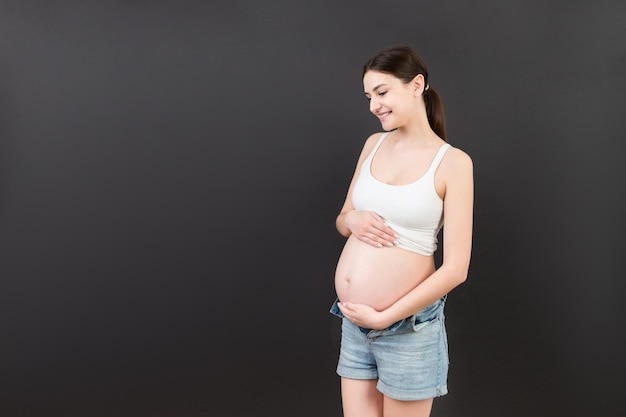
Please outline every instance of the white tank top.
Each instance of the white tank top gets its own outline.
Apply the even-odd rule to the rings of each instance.
[[[434,183],[434,174],[444,155],[451,145],[446,143],[438,151],[426,173],[416,181],[406,185],[389,185],[374,178],[371,172],[371,162],[380,145],[389,132],[385,132],[380,138],[372,151],[362,164],[352,195],[354,209],[377,212],[397,234],[398,247],[424,255],[429,256],[433,254],[437,248],[437,235],[443,224],[443,202],[436,191]]]

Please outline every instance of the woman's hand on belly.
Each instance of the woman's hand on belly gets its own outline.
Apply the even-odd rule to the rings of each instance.
[[[375,212],[367,211],[353,210],[345,214],[345,225],[356,238],[372,246],[380,248],[385,246],[390,247],[395,245],[397,237],[396,233],[384,222],[384,219]]]
[[[344,303],[340,302],[339,307],[345,317],[353,323],[361,327],[372,329],[383,329],[389,327],[394,321],[389,322],[385,315],[384,311],[380,312],[365,304],[361,304],[346,302]]]

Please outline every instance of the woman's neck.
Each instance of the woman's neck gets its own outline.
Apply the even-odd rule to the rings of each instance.
[[[399,144],[402,143],[414,146],[427,146],[433,143],[441,140],[432,129],[429,124],[424,125],[420,124],[414,124],[398,127],[392,136],[394,142]]]

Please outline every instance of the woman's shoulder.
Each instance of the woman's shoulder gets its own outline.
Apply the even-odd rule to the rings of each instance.
[[[451,172],[464,172],[462,173],[472,172],[473,168],[473,162],[469,154],[461,149],[451,145],[449,149],[447,150],[444,158],[442,161],[442,168]]]
[[[381,132],[376,132],[372,134],[367,138],[365,142],[366,144],[370,143],[374,143],[374,144],[380,140],[382,136],[387,134],[390,132],[383,131]]]
[[[363,153],[367,153],[371,152],[376,145],[387,132],[378,132],[371,134],[365,141],[365,142],[363,146]]]
[[[361,151],[357,165],[357,167],[360,167],[367,157],[371,154],[385,132],[379,132],[372,134],[366,139]]]

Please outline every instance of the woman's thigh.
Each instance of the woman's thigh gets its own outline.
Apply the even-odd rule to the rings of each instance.
[[[351,379],[341,377],[342,404],[344,417],[383,417],[383,394],[376,389],[377,380],[373,379],[365,380]]]
[[[385,396],[383,402],[383,417],[404,417],[408,416],[415,417],[429,417],[432,409],[433,399],[429,399],[414,401],[406,401],[396,400]]]

